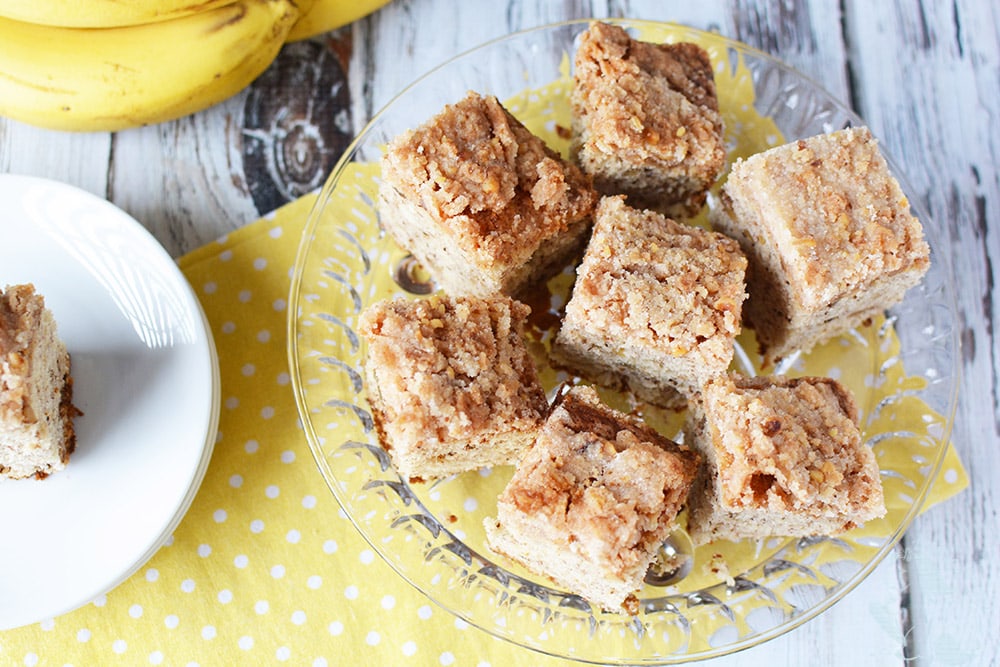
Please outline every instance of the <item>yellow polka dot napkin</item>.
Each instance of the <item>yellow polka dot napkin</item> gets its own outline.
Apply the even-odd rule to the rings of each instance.
[[[180,259],[180,265],[199,296],[215,337],[220,362],[222,403],[219,436],[204,482],[190,509],[166,545],[134,575],[110,593],[65,616],[0,633],[0,665],[221,665],[254,664],[335,665],[561,665],[566,663],[500,641],[446,613],[395,574],[368,545],[341,511],[320,475],[298,422],[287,364],[285,332],[290,275],[302,228],[315,197],[310,196],[289,204],[272,215]],[[965,471],[951,450],[929,500],[938,503],[967,485]]]

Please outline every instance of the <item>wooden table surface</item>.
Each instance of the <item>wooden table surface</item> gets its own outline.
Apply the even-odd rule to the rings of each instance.
[[[859,113],[902,168],[919,198],[952,246],[962,343],[960,400],[952,436],[971,476],[971,487],[960,496],[919,516],[895,552],[859,587],[819,618],[762,646],[715,661],[719,664],[1000,665],[1000,339],[995,334],[994,313],[1000,310],[996,272],[1000,262],[1000,117],[1000,8],[991,0],[917,1],[808,0],[701,0],[693,4],[653,0],[464,2],[460,0],[396,0],[369,17],[327,35],[286,46],[272,66],[253,86],[218,106],[174,122],[115,133],[74,134],[48,131],[0,118],[0,172],[38,175],[74,184],[111,201],[145,224],[174,257],[181,255],[321,185],[344,147],[367,120],[414,78],[453,55],[508,32],[569,18],[617,16],[672,21],[717,31],[775,55],[815,79]]]

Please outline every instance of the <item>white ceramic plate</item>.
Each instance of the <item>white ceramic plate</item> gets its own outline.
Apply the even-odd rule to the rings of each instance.
[[[211,334],[197,299],[174,261],[143,227],[114,205],[72,186],[35,178],[0,173],[0,284],[32,283],[45,298],[71,355],[75,405],[85,413],[76,420],[77,446],[66,469],[43,480],[0,480],[0,631],[53,617],[79,607],[111,589],[141,567],[169,537],[196,494],[209,460],[217,432],[219,396],[218,365]]]

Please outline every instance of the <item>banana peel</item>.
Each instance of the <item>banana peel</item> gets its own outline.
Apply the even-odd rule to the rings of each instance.
[[[317,0],[304,9],[299,19],[293,26],[286,40],[290,42],[303,40],[335,29],[353,22],[373,12],[388,3],[389,0]]]
[[[68,131],[115,131],[172,120],[210,107],[245,88],[270,65],[284,43],[306,39],[347,24],[387,4],[388,0],[140,0],[124,3],[116,0],[0,0],[0,115],[40,127]],[[97,7],[123,6],[132,14],[114,13],[113,27],[87,27],[52,25],[53,20],[68,23],[83,21],[69,12],[46,23],[8,18],[19,10],[70,5]],[[44,17],[58,16],[55,9]]]

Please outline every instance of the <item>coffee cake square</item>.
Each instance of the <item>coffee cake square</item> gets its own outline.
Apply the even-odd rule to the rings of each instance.
[[[522,337],[528,306],[500,295],[487,298],[438,295],[420,300],[393,299],[377,302],[363,312],[359,329],[367,345],[365,369],[369,402],[380,439],[402,477],[414,481],[433,479],[483,467],[515,463],[531,443],[549,407],[534,364]]]
[[[736,242],[719,233],[676,222],[655,211],[632,209],[621,196],[602,198],[597,209],[594,229],[551,351],[553,363],[603,386],[632,392],[640,399],[666,407],[679,407],[711,376],[727,371],[734,355],[734,341],[740,330],[746,262]]]
[[[494,98],[472,92],[415,130],[404,133],[390,143],[382,160],[382,178],[379,190],[379,220],[385,231],[427,269],[439,287],[450,294],[484,296],[500,293],[512,296],[556,273],[582,252],[597,196],[587,176],[544,144]]]
[[[838,534],[885,514],[882,483],[873,451],[863,442],[858,426],[858,409],[850,392],[833,378],[746,377],[728,373],[709,382],[690,410],[685,428],[685,442],[702,454],[705,464],[689,500],[688,531],[696,545],[720,539],[735,540],[776,536],[800,537]]]
[[[920,281],[929,267],[929,250],[919,221],[911,214],[908,202],[869,130],[858,126],[786,144],[735,162],[722,190],[721,205],[711,213],[713,227],[738,240],[749,261],[747,276],[749,297],[743,312],[748,326],[753,328],[767,363],[774,362],[798,350],[802,352],[865,321],[902,300],[905,292]]]
[[[638,609],[637,593],[660,545],[672,531],[698,467],[698,456],[687,448],[674,443],[637,419],[607,407],[591,387],[580,385],[561,394],[536,439],[498,499],[497,517],[484,520],[490,548],[607,610],[636,614]]]
[[[593,176],[596,187],[604,194],[626,194],[631,205],[660,209],[673,217],[691,217],[703,207],[707,192],[723,171],[726,151],[712,66],[707,51],[693,43],[655,44],[632,39],[622,27],[596,22],[582,36],[576,53],[572,99],[572,152],[584,171]]]
[[[65,345],[58,335],[57,324],[43,297],[32,284],[20,284],[0,289],[0,477],[19,479],[32,477],[42,479],[65,468],[77,444],[73,418],[81,414],[72,404],[71,360]]]

